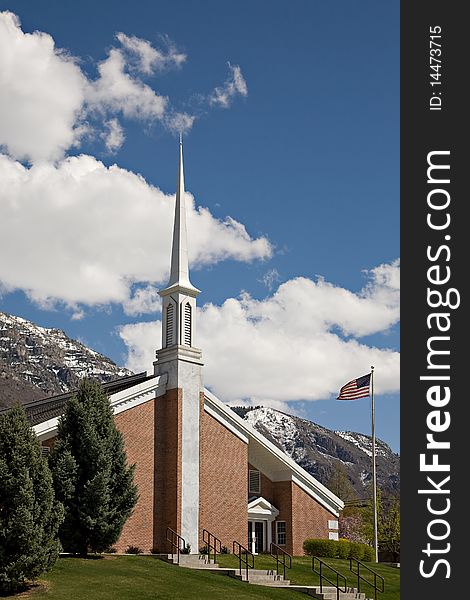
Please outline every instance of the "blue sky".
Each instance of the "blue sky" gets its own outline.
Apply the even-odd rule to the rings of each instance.
[[[229,239],[220,227],[201,235],[198,258],[193,261],[192,282],[203,291],[197,303],[220,307],[227,298],[238,299],[235,312],[205,312],[204,332],[220,317],[234,319],[241,306],[244,326],[270,311],[279,285],[286,284],[284,297],[299,298],[299,278],[317,296],[311,307],[320,323],[314,326],[310,344],[304,332],[288,338],[289,349],[274,370],[283,370],[283,380],[305,378],[305,386],[286,384],[286,392],[277,394],[276,373],[269,372],[269,355],[283,339],[272,334],[276,321],[254,331],[262,337],[261,350],[236,376],[257,388],[253,401],[273,399],[273,405],[298,412],[327,427],[370,432],[368,400],[346,403],[334,401],[333,389],[368,371],[371,357],[377,357],[377,416],[377,435],[399,450],[399,403],[397,355],[381,363],[381,355],[366,348],[399,350],[396,297],[387,282],[399,253],[399,2],[298,1],[294,2],[100,2],[69,3],[40,0],[36,2],[0,2],[0,8],[17,14],[23,33],[45,32],[74,59],[76,68],[88,82],[97,82],[99,63],[107,60],[113,48],[126,57],[126,73],[168,100],[174,114],[186,114],[196,119],[184,138],[186,189],[194,196],[196,206],[208,207],[213,223],[223,223],[228,215],[246,228],[249,236],[240,251],[233,233]],[[5,156],[29,169],[45,161],[56,166],[68,157],[84,154],[102,162],[105,168],[115,164],[168,194],[174,193],[177,164],[177,131],[162,119],[130,112],[96,87],[86,118],[77,117],[74,127],[86,124],[88,132],[62,148],[62,154],[43,156],[29,145],[27,129],[22,150],[15,149],[6,124],[0,123],[0,140]],[[17,269],[25,276],[0,271],[3,288],[0,309],[32,320],[44,326],[60,328],[121,364],[140,354],[132,344],[148,343],[148,337],[119,335],[121,326],[155,322],[159,312],[130,313],[116,297],[89,298],[49,292],[19,262]],[[115,36],[119,32],[144,40],[163,53],[185,55],[185,60],[147,74],[135,67],[136,54],[124,54],[123,45]],[[138,231],[126,236],[125,215],[134,200],[122,198],[118,213],[99,214],[104,238],[112,240],[112,229],[119,230],[122,245],[139,246]],[[157,276],[140,276],[136,269],[125,271],[133,281],[129,291],[162,285]],[[103,140],[113,118],[118,124],[125,141],[111,153]],[[322,374],[315,371],[315,348],[326,353],[323,364],[330,365],[331,375],[313,391]],[[343,342],[344,356],[355,341],[365,349],[349,361],[335,351],[333,336]],[[25,248],[9,245],[1,258],[13,264]],[[213,337],[214,355],[199,341],[208,360],[229,344]],[[224,400],[227,391],[207,367],[209,382]],[[228,89],[236,89],[225,106],[216,100],[215,90]],[[337,319],[319,309],[318,302],[329,303],[343,315]],[[301,305],[297,320],[310,322],[308,298]],[[246,93],[232,84],[236,67],[246,84]],[[168,235],[161,220],[153,227],[156,239]],[[41,281],[61,276],[51,263]],[[87,240],[87,229],[77,221],[76,235]],[[315,286],[319,275],[331,286],[326,290]],[[265,380],[266,398],[254,383]],[[240,292],[248,292],[250,301],[240,304]],[[49,205],[46,223],[54,222],[54,212]],[[60,239],[48,241],[61,254]],[[326,346],[319,345],[317,336],[330,338]],[[301,369],[295,355],[308,357]],[[354,323],[357,298],[360,324]],[[264,251],[253,242],[265,239]],[[304,371],[311,356],[312,373]],[[140,221],[131,218],[128,231]],[[219,249],[233,243],[233,252]],[[233,397],[245,395],[243,385]],[[67,264],[74,270],[72,251]],[[207,257],[207,244],[216,246]],[[389,265],[383,271],[372,271],[381,265]]]

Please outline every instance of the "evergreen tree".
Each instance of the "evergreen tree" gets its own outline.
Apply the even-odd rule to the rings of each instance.
[[[100,552],[116,542],[137,501],[137,488],[133,481],[135,466],[127,466],[122,435],[116,428],[109,401],[100,384],[92,380],[85,379],[81,383],[78,393],[68,401],[65,412],[59,421],[57,440],[50,460],[57,497],[63,502],[65,510],[65,520],[60,529],[60,538],[65,550],[86,556],[89,550]]]
[[[12,593],[23,586],[26,581],[35,579],[54,564],[60,552],[60,544],[58,540],[58,530],[63,517],[63,509],[60,503],[55,500],[51,474],[46,460],[43,456],[39,442],[31,428],[23,408],[18,405],[0,417],[0,592]]]

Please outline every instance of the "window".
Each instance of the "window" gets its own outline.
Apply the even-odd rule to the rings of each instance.
[[[184,309],[184,344],[190,346],[192,342],[191,327],[192,323],[191,322],[191,311],[192,311],[190,303],[186,303]]]
[[[336,520],[328,520],[328,529],[337,530],[338,530],[339,526],[338,525],[338,521]]]
[[[336,542],[339,538],[339,536],[338,532],[334,532],[330,531],[329,534],[329,539],[332,540],[336,540]]]
[[[174,308],[173,304],[168,304],[166,312],[166,347],[172,346],[173,342],[173,338],[174,316]]]
[[[41,451],[43,456],[48,456],[50,453],[50,447],[46,446],[41,446]]]
[[[279,545],[285,545],[286,543],[286,522],[282,521],[276,521],[276,544]]]
[[[259,494],[260,492],[260,472],[256,470],[249,470],[249,492]]]

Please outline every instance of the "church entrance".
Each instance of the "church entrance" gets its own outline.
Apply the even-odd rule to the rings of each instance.
[[[257,554],[266,550],[266,546],[265,542],[266,538],[266,521],[248,521],[248,531],[249,549],[252,553]]]

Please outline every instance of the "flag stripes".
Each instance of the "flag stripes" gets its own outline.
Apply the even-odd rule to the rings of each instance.
[[[361,398],[366,397],[370,395],[369,389],[370,385],[371,374],[370,373],[361,377],[350,381],[343,386],[340,390],[339,396],[336,398],[339,400],[352,400]]]

